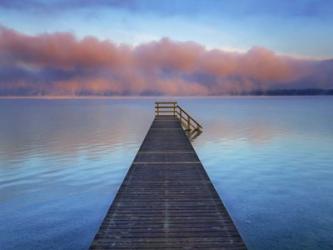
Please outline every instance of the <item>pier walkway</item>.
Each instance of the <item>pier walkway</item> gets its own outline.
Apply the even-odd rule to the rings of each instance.
[[[202,127],[174,102],[156,103],[156,116],[118,192],[92,244],[90,249],[247,249],[228,213],[214,188],[189,140],[189,136],[200,133]]]

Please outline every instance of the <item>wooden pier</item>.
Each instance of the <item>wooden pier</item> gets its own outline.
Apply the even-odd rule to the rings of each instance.
[[[90,249],[247,249],[228,213],[214,188],[188,138],[201,133],[202,127],[175,102],[157,102],[155,108],[156,116],[123,182],[92,244]]]

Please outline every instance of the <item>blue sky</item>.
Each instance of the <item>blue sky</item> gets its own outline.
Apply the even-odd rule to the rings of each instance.
[[[113,0],[109,1],[103,0],[87,1],[73,0],[48,0],[28,0],[24,1],[12,0],[1,0],[0,5],[0,24],[24,33],[35,34],[46,32],[71,31],[79,37],[91,35],[101,39],[109,39],[115,42],[135,45],[166,37],[178,41],[193,41],[201,44],[209,48],[216,48],[228,50],[244,51],[256,46],[268,48],[279,53],[303,57],[320,58],[333,58],[333,1],[311,0],[285,0],[275,1],[253,0],[224,1],[212,0],[166,0],[143,0],[139,1],[131,0]]]

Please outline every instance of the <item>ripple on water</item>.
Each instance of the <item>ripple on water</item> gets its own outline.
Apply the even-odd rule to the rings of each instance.
[[[152,119],[153,99],[119,100],[0,100],[0,214],[0,244],[3,249],[86,249],[89,245],[119,187],[140,145]],[[333,183],[333,108],[333,98],[229,98],[181,99],[182,105],[204,125],[204,131],[194,142],[194,146],[217,190],[250,249],[333,249],[331,233],[333,229]]]

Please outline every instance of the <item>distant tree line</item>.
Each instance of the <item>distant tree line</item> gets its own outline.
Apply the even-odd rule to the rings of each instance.
[[[246,96],[304,96],[327,95],[333,95],[333,89],[320,89],[310,88],[308,89],[282,89],[260,90],[255,90],[247,92],[237,93],[227,93],[222,95],[230,95],[235,96],[239,95]],[[51,96],[64,95],[60,93],[51,93],[44,91],[38,91],[33,89],[25,88],[18,89],[0,89],[0,96]],[[114,96],[118,94],[111,92],[96,93],[91,91],[85,90],[80,90],[70,95],[77,96]],[[142,96],[162,96],[161,93],[151,92],[147,91],[142,94]],[[123,93],[122,96],[131,96],[131,93]]]
[[[263,95],[272,96],[291,96],[296,95],[294,96],[303,95],[311,95],[309,96],[318,95],[333,95],[333,89],[317,89],[312,88],[308,89],[281,89],[261,90],[256,90],[241,94],[244,95],[254,95],[259,96]]]

